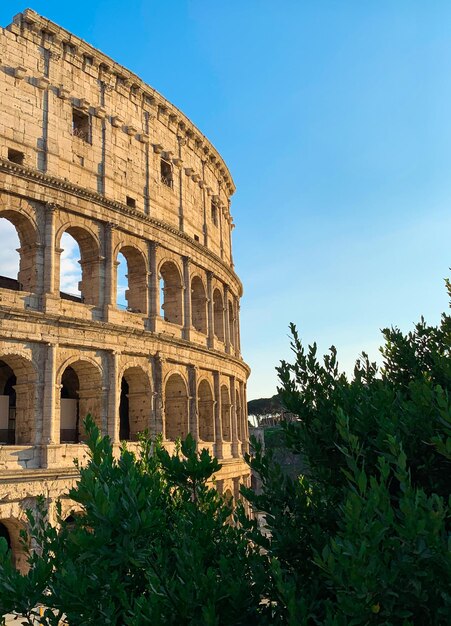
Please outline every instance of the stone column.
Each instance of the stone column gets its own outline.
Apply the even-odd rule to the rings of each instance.
[[[234,227],[233,221],[230,212],[230,204],[231,206],[230,199],[228,201],[228,220],[227,218],[228,226],[229,245],[230,257],[230,264],[233,270],[234,266],[232,251],[232,236],[231,234]]]
[[[214,348],[214,319],[213,304],[212,281],[213,275],[211,271],[207,271],[207,303],[208,337],[208,348]]]
[[[205,185],[205,167],[206,163],[204,159],[201,161],[202,167],[202,185],[201,189],[202,193],[203,215],[203,237],[204,241],[203,242],[204,246],[208,247],[208,233],[207,210],[206,194]]]
[[[188,379],[189,387],[188,391],[189,395],[189,431],[197,442],[199,439],[199,427],[198,404],[197,384],[198,376],[198,367],[193,365],[188,365]]]
[[[160,298],[159,279],[157,263],[157,250],[158,244],[153,241],[148,241],[148,261],[149,265],[148,272],[148,330],[155,332],[157,325],[157,318],[159,317],[160,305]]]
[[[114,232],[116,227],[113,223],[109,223],[104,226],[105,240],[105,257],[104,262],[105,266],[104,279],[104,295],[105,319],[108,319],[108,312],[109,308],[114,307],[116,298],[115,299],[116,266],[114,256]]]
[[[239,456],[239,451],[238,432],[237,423],[236,400],[236,381],[235,376],[230,376],[230,388],[231,410],[232,448],[232,456],[237,457]]]
[[[190,341],[191,321],[191,291],[190,268],[190,261],[189,257],[185,256],[183,258],[183,280],[184,286],[183,290],[184,294],[184,316],[183,339]]]
[[[183,195],[183,171],[181,167],[179,169],[179,230],[183,232],[184,230],[184,218]],[[185,146],[186,141],[183,137],[179,136],[177,137],[178,143],[178,158],[181,164],[182,160],[182,146]]]
[[[118,375],[118,353],[113,350],[108,354],[108,365],[107,369],[108,373],[108,382],[107,386],[108,390],[107,407],[107,432],[113,443],[119,443],[119,382],[117,377]]]
[[[56,344],[48,343],[46,347],[46,352],[44,366],[44,392],[42,412],[43,425],[42,430],[42,444],[60,444],[60,404],[58,396],[61,388],[60,381],[56,382],[56,354],[57,348]]]
[[[215,400],[214,407],[215,433],[215,456],[219,458],[223,458],[223,446],[222,425],[221,416],[222,410],[221,401],[221,397],[220,376],[219,371],[213,371],[214,391],[214,396]]]
[[[224,318],[225,340],[225,349],[227,353],[230,353],[230,339],[231,341],[230,334],[229,318],[228,309],[228,298],[229,290],[228,285],[224,285]]]
[[[154,398],[153,409],[153,420],[155,427],[155,434],[162,433],[164,439],[166,439],[164,413],[164,398],[163,379],[164,359],[158,351],[152,361],[153,383],[153,394]]]
[[[239,300],[240,299],[236,298],[235,303],[235,321],[236,343],[236,353],[238,357],[241,353],[240,330],[240,305]]]
[[[242,450],[243,454],[249,453],[249,426],[248,419],[247,396],[247,387],[246,383],[243,383],[242,395],[243,415],[244,422]]]
[[[59,297],[59,293],[56,292],[56,270],[57,270],[55,262],[56,248],[56,243],[55,239],[56,235],[55,230],[56,213],[58,208],[56,204],[48,203],[46,205],[45,223],[44,250],[44,282],[43,289],[44,293],[49,294],[55,297]]]

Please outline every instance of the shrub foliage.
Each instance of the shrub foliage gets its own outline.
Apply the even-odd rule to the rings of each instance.
[[[349,626],[372,625],[415,626],[448,624],[451,611],[450,501],[451,467],[451,317],[444,314],[438,326],[428,326],[423,318],[407,336],[395,328],[384,330],[383,367],[379,372],[365,354],[357,363],[351,381],[339,371],[334,347],[319,361],[315,344],[304,349],[295,327],[291,326],[294,362],[279,365],[280,397],[287,410],[299,416],[299,421],[283,424],[282,439],[288,450],[302,456],[303,475],[292,479],[255,441],[255,454],[248,461],[261,478],[264,489],[261,495],[242,487],[242,495],[255,510],[263,513],[267,524],[263,530],[239,504],[233,514],[228,503],[207,483],[220,466],[205,450],[199,453],[190,437],[182,443],[180,453],[170,456],[159,443],[143,439],[139,458],[123,448],[119,459],[115,459],[109,438],[101,438],[92,420],[88,420],[90,460],[69,496],[82,507],[73,527],[59,517],[59,529],[48,525],[43,500],[36,514],[28,513],[31,538],[30,571],[22,576],[11,565],[5,542],[0,543],[0,612],[16,611],[30,621],[39,604],[48,607],[42,623],[52,626],[64,615],[69,625],[202,625],[265,624]]]

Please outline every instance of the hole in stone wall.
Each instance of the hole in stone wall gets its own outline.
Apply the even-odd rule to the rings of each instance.
[[[165,185],[171,188],[173,187],[173,180],[172,167],[171,163],[164,159],[160,159],[160,166],[161,182]]]
[[[8,289],[18,290],[22,289],[18,279],[20,263],[20,255],[17,250],[21,247],[17,231],[14,225],[8,219],[0,219],[0,239],[2,242],[0,249],[0,287]]]
[[[120,252],[117,257],[117,293],[116,302],[117,306],[121,309],[126,310],[128,305],[126,297],[126,292],[128,288],[128,274],[127,261],[124,255]]]
[[[81,258],[81,254],[79,245],[75,239],[69,233],[65,232],[62,236],[60,245],[62,250],[60,264],[60,288],[61,296],[65,299],[74,299],[77,301],[81,301],[81,294],[80,287],[82,280],[82,272],[80,262]]]
[[[72,132],[73,136],[78,138],[87,143],[91,143],[91,130],[90,115],[78,109],[73,108],[72,113]]]
[[[198,242],[200,241],[199,237],[198,235],[194,235],[194,240]]]
[[[217,226],[218,224],[218,205],[216,201],[212,200],[211,203],[211,218],[214,225]]]
[[[11,148],[8,148],[8,160],[11,162],[22,165],[23,164],[25,159],[25,153]]]
[[[126,196],[126,203],[128,207],[132,208],[136,208],[136,200],[133,198],[129,196]]]

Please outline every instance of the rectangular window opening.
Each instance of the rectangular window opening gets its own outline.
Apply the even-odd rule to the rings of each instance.
[[[162,158],[160,161],[160,166],[161,182],[165,185],[171,188],[173,187],[173,177],[172,166],[170,162]]]
[[[26,155],[22,152],[11,148],[8,148],[8,159],[9,161],[20,165],[24,164],[25,156]]]
[[[216,201],[212,200],[211,203],[211,218],[214,225],[217,226],[218,224],[218,205]]]
[[[89,114],[74,108],[73,110],[72,123],[72,132],[73,136],[78,138],[87,143],[91,143],[91,127],[90,116]]]
[[[194,240],[198,242],[200,241],[199,237],[198,235],[194,235]]]
[[[132,208],[136,208],[136,200],[133,198],[129,196],[126,196],[126,203],[128,207]]]
[[[63,42],[63,52],[65,56],[75,56],[76,52],[76,46],[68,42]]]

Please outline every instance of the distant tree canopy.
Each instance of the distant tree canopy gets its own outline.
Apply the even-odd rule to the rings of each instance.
[[[261,418],[269,415],[276,416],[282,415],[283,411],[283,407],[281,401],[281,395],[278,393],[269,398],[261,398],[249,401],[248,404],[248,415],[253,416],[259,421]]]

